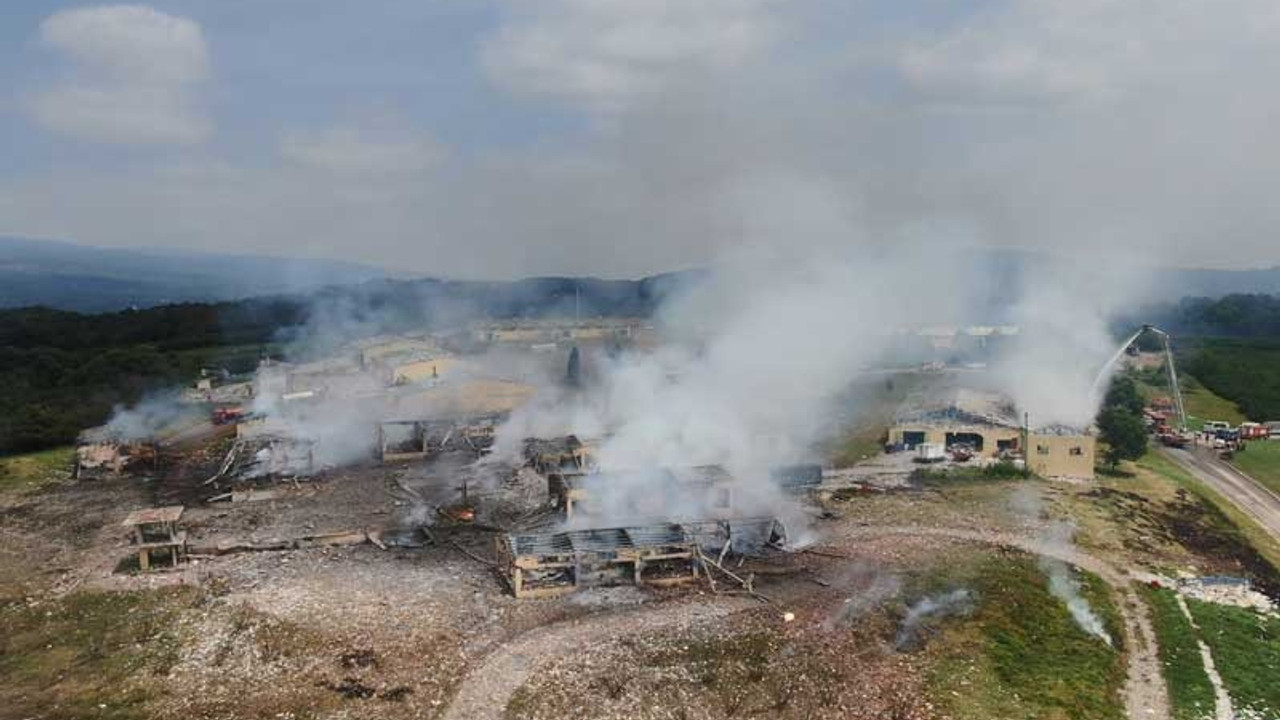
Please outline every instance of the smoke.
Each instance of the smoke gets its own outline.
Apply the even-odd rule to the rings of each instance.
[[[901,589],[901,579],[896,573],[888,572],[867,563],[856,562],[844,567],[835,575],[828,578],[832,586],[850,594],[842,604],[823,624],[829,630],[841,625],[848,624],[860,618],[883,602],[898,595]]]
[[[991,292],[981,290],[994,273],[934,244],[889,245],[866,237],[829,192],[800,204],[812,214],[790,232],[780,216],[793,217],[786,206],[768,207],[767,196],[751,209],[743,249],[726,256],[704,280],[667,299],[654,319],[669,342],[655,351],[600,359],[590,393],[545,396],[533,409],[520,413],[501,431],[499,446],[511,452],[521,437],[569,433],[602,439],[597,455],[599,469],[610,478],[598,489],[608,495],[608,510],[600,521],[618,523],[630,519],[627,508],[643,505],[668,516],[687,516],[700,510],[678,493],[659,494],[666,505],[654,508],[656,480],[664,469],[720,464],[739,480],[735,508],[745,514],[801,514],[769,481],[769,467],[814,459],[816,443],[836,431],[834,400],[866,369],[891,363],[902,331],[933,324],[1019,322],[1025,336],[995,360],[989,373],[970,376],[969,381],[1003,389],[1040,424],[1089,425],[1097,407],[1089,392],[1093,377],[1115,345],[1107,330],[1113,305],[1085,283],[1078,292],[1067,275],[1050,284],[1025,275]]]
[[[1104,624],[1081,593],[1081,586],[1070,565],[1057,558],[1070,556],[1074,551],[1074,535],[1077,527],[1069,521],[1048,521],[1043,495],[1038,489],[1027,486],[1020,488],[1010,496],[1009,505],[1017,513],[1023,517],[1028,524],[1038,528],[1037,545],[1041,547],[1041,553],[1038,557],[1038,565],[1048,579],[1050,592],[1066,605],[1074,621],[1083,631],[1112,645],[1114,641],[1107,632]]]
[[[124,441],[157,440],[180,429],[184,426],[200,419],[199,408],[183,404],[176,393],[166,393],[147,397],[132,407],[116,405],[108,422],[103,426],[86,433],[86,438],[95,441]]]
[[[1105,625],[1081,593],[1080,583],[1069,565],[1061,560],[1041,554],[1037,564],[1049,579],[1049,591],[1066,605],[1075,623],[1085,632],[1102,640],[1109,646],[1113,645],[1113,640],[1106,630]],[[1066,522],[1055,522],[1046,527],[1039,540],[1050,548],[1061,552],[1068,551],[1073,545],[1072,539],[1076,529],[1073,524]]]
[[[1066,563],[1052,558],[1041,556],[1039,563],[1041,569],[1048,576],[1050,592],[1065,603],[1075,622],[1085,632],[1102,640],[1109,646],[1113,645],[1113,640],[1107,631],[1102,621],[1093,610],[1089,603],[1080,593],[1080,583]]]
[[[951,616],[962,616],[971,613],[974,608],[974,594],[968,589],[958,589],[946,593],[925,597],[909,607],[906,615],[895,637],[894,646],[901,651],[910,651],[919,649],[923,643],[922,631],[927,622]]]

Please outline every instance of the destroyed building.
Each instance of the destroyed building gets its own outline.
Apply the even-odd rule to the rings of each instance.
[[[552,597],[571,593],[583,588],[614,585],[672,585],[696,580],[719,553],[721,559],[730,549],[741,554],[754,554],[769,545],[779,545],[785,542],[785,530],[775,518],[744,518],[730,521],[711,521],[667,522],[635,526],[505,535],[498,538],[498,554],[513,594],[519,598]]]
[[[966,446],[976,458],[990,462],[1000,458],[1023,458],[1033,472],[1044,477],[1090,479],[1094,478],[1095,438],[1084,430],[1062,427],[1025,428],[1020,420],[1013,402],[1002,394],[959,387],[913,396],[900,408],[888,433],[889,445],[911,450],[926,444],[952,448],[959,445]]]
[[[377,431],[378,435],[379,457],[385,463],[425,459],[441,452],[456,451],[466,451],[481,455],[488,453],[494,443],[496,430],[503,417],[499,415],[454,420],[384,420],[378,423]]]
[[[156,443],[139,440],[90,439],[82,436],[82,442],[77,446],[74,474],[75,479],[99,479],[109,477],[117,477],[129,472],[135,472],[145,469],[154,469],[158,456],[158,449]]]

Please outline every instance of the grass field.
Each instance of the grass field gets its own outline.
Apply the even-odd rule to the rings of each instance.
[[[1248,709],[1257,714],[1248,717],[1272,718],[1280,717],[1280,618],[1263,616],[1246,609],[1188,600],[1192,614],[1200,628],[1202,638],[1210,648],[1216,666],[1237,711]]]
[[[1180,377],[1180,386],[1183,394],[1184,408],[1188,416],[1188,427],[1193,430],[1199,430],[1207,420],[1220,420],[1228,422],[1234,427],[1249,419],[1235,403],[1216,394],[1190,376]],[[1152,384],[1142,373],[1131,373],[1142,395],[1149,400],[1156,397],[1170,397],[1169,387]]]
[[[102,718],[120,720],[148,717],[145,707],[151,693],[136,679],[149,677],[160,684],[175,660],[180,641],[170,633],[175,613],[194,602],[195,592],[189,589],[116,593],[80,592],[34,606],[21,601],[0,607],[0,624],[7,630],[0,634],[0,677],[4,678],[6,700],[0,717]]]
[[[1143,592],[1152,612],[1152,619],[1159,647],[1159,654],[1172,705],[1174,720],[1200,720],[1213,716],[1215,705],[1214,689],[1202,662],[1195,630],[1179,608],[1174,591],[1163,589],[1158,590],[1144,587]]]
[[[1184,406],[1188,415],[1188,425],[1193,430],[1199,430],[1207,420],[1224,420],[1235,427],[1249,419],[1235,403],[1217,395],[1202,385],[1195,383],[1183,391]]]
[[[1119,693],[1125,677],[1124,653],[1081,631],[1062,602],[1049,593],[1047,581],[1033,559],[1022,555],[1004,554],[979,565],[976,577],[951,579],[971,587],[979,603],[971,616],[950,623],[928,649],[933,660],[928,679],[932,697],[945,717],[976,720],[994,718],[1037,718],[1043,720],[1119,719],[1124,715]],[[1115,639],[1122,638],[1117,613],[1101,580],[1089,575],[1080,575],[1084,593]]]
[[[67,447],[20,455],[0,457],[0,493],[35,491],[50,483],[70,479],[75,449]]]
[[[1245,451],[1235,453],[1232,462],[1239,469],[1274,491],[1280,493],[1280,440],[1262,440],[1249,443]]]

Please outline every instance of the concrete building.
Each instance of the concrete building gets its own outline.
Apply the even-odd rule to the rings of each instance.
[[[949,448],[958,444],[969,445],[978,461],[993,462],[1002,457],[1023,458],[1033,472],[1043,477],[1085,479],[1093,479],[1096,448],[1095,438],[1083,430],[1061,427],[1024,428],[1012,401],[1003,395],[954,386],[947,390],[914,397],[899,410],[889,431],[889,443],[911,450],[922,444],[939,444]]]

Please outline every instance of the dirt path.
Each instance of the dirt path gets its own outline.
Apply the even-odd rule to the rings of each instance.
[[[1066,562],[1098,575],[1123,596],[1118,606],[1124,621],[1129,642],[1127,677],[1124,695],[1127,716],[1132,720],[1168,720],[1170,716],[1169,702],[1158,656],[1155,636],[1146,604],[1137,594],[1132,582],[1143,582],[1149,579],[1144,573],[1126,574],[1108,563],[1077,548],[1017,534],[991,530],[970,530],[932,527],[900,526],[879,527],[867,526],[850,529],[844,537],[899,535],[927,536],[1009,547]]]
[[[757,601],[739,598],[710,598],[700,601],[664,602],[624,611],[609,611],[584,618],[539,628],[500,646],[481,663],[464,677],[452,702],[442,716],[442,720],[500,720],[513,694],[523,685],[540,663],[570,654],[601,640],[667,629],[685,630],[726,616],[734,611],[754,606]]]
[[[1201,481],[1223,495],[1243,512],[1253,518],[1274,537],[1280,541],[1280,496],[1229,464],[1222,461],[1206,449],[1197,448],[1192,450],[1162,449],[1164,453]]]

